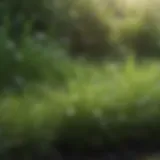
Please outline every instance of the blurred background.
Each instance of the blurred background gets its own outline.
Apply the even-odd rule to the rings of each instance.
[[[78,159],[107,159],[128,160],[133,159],[138,160],[143,157],[146,160],[151,160],[160,159],[160,156],[152,156],[153,152],[159,153],[160,141],[160,68],[159,62],[160,54],[160,14],[159,16],[160,2],[156,0],[57,0],[1,0],[0,3],[0,159],[5,160],[23,159],[27,160],[38,159]]]

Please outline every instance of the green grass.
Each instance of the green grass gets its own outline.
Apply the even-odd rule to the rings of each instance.
[[[125,138],[128,139],[133,137],[138,138],[150,138],[150,135],[156,135],[160,132],[157,128],[160,124],[160,116],[159,105],[160,93],[159,82],[160,78],[159,73],[160,71],[158,62],[151,62],[139,64],[137,64],[133,57],[124,62],[119,64],[108,63],[99,67],[92,64],[83,63],[81,66],[80,63],[70,62],[74,67],[74,74],[69,78],[65,75],[66,80],[65,87],[59,88],[52,88],[49,83],[41,83],[37,86],[30,83],[22,95],[9,94],[5,95],[1,95],[0,106],[0,114],[1,136],[0,136],[4,143],[1,144],[1,147],[7,149],[11,147],[15,147],[27,143],[36,144],[40,142],[49,142],[72,141],[75,146],[79,146],[89,145],[93,140],[94,137],[103,144],[107,143],[108,141],[112,143],[118,143]],[[88,133],[92,133],[92,137],[88,134]],[[66,71],[69,73],[70,69]],[[66,70],[66,67],[62,68]]]
[[[29,143],[35,146],[40,143],[49,145],[51,143],[72,142],[73,147],[82,147],[91,145],[93,142],[107,145],[112,144],[117,145],[125,140],[136,139],[159,141],[156,136],[160,133],[160,73],[159,60],[146,60],[139,62],[132,56],[123,61],[111,61],[107,60],[98,65],[84,60],[74,60],[69,57],[72,49],[74,56],[80,48],[83,53],[79,53],[80,56],[87,54],[91,57],[101,57],[101,55],[112,55],[113,58],[116,52],[122,58],[122,53],[129,54],[133,52],[139,55],[159,55],[159,21],[156,9],[146,10],[147,6],[141,4],[141,9],[137,8],[136,14],[132,14],[135,8],[129,8],[124,11],[121,21],[117,17],[117,6],[110,10],[107,4],[101,4],[96,1],[90,0],[87,1],[79,0],[77,4],[60,1],[59,7],[56,5],[51,8],[46,8],[42,1],[36,10],[33,2],[31,14],[28,15],[27,7],[32,2],[26,3],[16,0],[17,4],[11,5],[11,3],[6,4],[6,7],[0,5],[4,10],[2,15],[7,15],[6,11],[11,7],[13,11],[5,20],[4,16],[0,17],[0,23],[5,23],[0,29],[0,127],[0,152],[8,151],[11,148],[18,148]],[[27,19],[35,20],[31,15],[37,15],[42,18],[36,23],[44,25],[43,31],[47,36],[34,37],[40,29],[34,24],[26,23]],[[68,38],[65,44],[60,41],[67,37]],[[121,7],[119,14],[123,11]],[[19,23],[19,16],[22,17]],[[18,7],[18,12],[14,9]],[[46,30],[51,27],[51,31]]]

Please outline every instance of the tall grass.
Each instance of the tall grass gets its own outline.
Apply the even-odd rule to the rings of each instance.
[[[154,136],[159,134],[159,100],[160,96],[159,83],[159,64],[155,62],[146,64],[145,63],[140,65],[135,62],[133,56],[125,62],[121,64],[112,64],[112,63],[97,67],[91,64],[84,63],[83,66],[72,62],[74,69],[74,76],[63,74],[65,78],[70,80],[65,82],[65,88],[57,88],[51,89],[50,84],[40,85],[37,88],[34,84],[27,87],[22,95],[9,94],[7,95],[1,95],[0,106],[0,114],[1,136],[4,143],[0,143],[2,148],[7,151],[11,148],[23,146],[27,144],[36,145],[41,142],[48,143],[48,145],[55,142],[58,143],[64,142],[68,143],[72,142],[72,146],[82,147],[90,145],[94,142],[102,145],[111,144],[118,144],[126,139],[126,140],[133,139],[150,140],[155,141]],[[64,66],[63,70],[70,72],[70,69]],[[159,140],[156,136],[156,141],[160,141]]]

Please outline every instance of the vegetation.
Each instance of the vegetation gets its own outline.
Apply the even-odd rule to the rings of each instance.
[[[119,146],[124,143],[142,142],[147,144],[160,143],[159,133],[160,117],[159,105],[160,103],[160,91],[159,84],[160,78],[159,61],[158,61],[160,49],[159,40],[159,23],[158,10],[160,6],[156,0],[152,0],[150,3],[146,0],[141,4],[137,5],[128,1],[109,1],[103,2],[96,0],[81,0],[73,1],[56,0],[48,1],[25,0],[7,1],[3,0],[0,4],[0,21],[1,25],[0,30],[0,141],[0,156],[6,160],[11,154],[12,148],[15,155],[19,155],[19,150],[24,151],[27,157],[32,150],[38,150],[38,155],[56,145],[71,143],[72,147],[80,149],[87,147]],[[85,58],[94,58],[94,61],[89,61]],[[103,58],[104,61],[96,61],[95,59]],[[73,59],[76,55],[80,58]],[[124,2],[126,6],[121,6]],[[149,55],[150,59],[146,59]]]
[[[37,32],[44,32],[61,43],[63,43],[68,46],[72,55],[95,57],[97,58],[101,56],[108,55],[116,56],[120,54],[127,54],[128,50],[136,53],[139,55],[157,55],[159,52],[159,18],[158,14],[159,6],[159,2],[155,0],[151,2],[144,0],[140,2],[125,0],[104,1],[94,0],[78,0],[76,2],[72,0],[63,1],[65,0],[41,0],[37,2],[36,0],[18,0],[14,1],[8,0],[2,0],[0,7],[2,12],[0,19],[1,24],[7,21],[9,35],[17,42],[26,28],[26,24],[30,27],[28,32],[34,36]]]

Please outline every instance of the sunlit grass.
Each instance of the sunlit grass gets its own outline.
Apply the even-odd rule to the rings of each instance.
[[[155,62],[144,64],[137,64],[134,58],[130,57],[126,62],[119,64],[108,63],[100,67],[90,64],[84,63],[83,66],[75,63],[74,66],[74,76],[70,77],[70,81],[66,76],[66,87],[56,89],[42,83],[39,87],[32,85],[21,95],[10,94],[1,96],[0,105],[0,121],[3,140],[9,145],[8,147],[22,144],[26,141],[35,140],[42,141],[40,140],[51,141],[57,139],[61,134],[65,137],[77,137],[81,136],[84,141],[76,142],[79,143],[86,143],[85,139],[89,139],[88,135],[85,130],[95,129],[101,137],[101,131],[104,132],[106,139],[111,138],[113,133],[119,139],[126,136],[129,137],[131,133],[129,131],[137,125],[141,125],[145,127],[146,123],[149,121],[154,123],[155,120],[159,120],[159,114],[160,116],[159,107],[160,91],[159,84],[160,76],[159,64]],[[81,135],[76,132],[78,125],[81,130]],[[71,131],[70,134],[63,132],[63,128]],[[148,123],[148,127],[155,128]],[[105,131],[106,126],[108,129],[106,134]],[[111,127],[117,125],[116,129]],[[138,134],[138,130],[134,132]],[[68,69],[67,72],[71,72]]]

